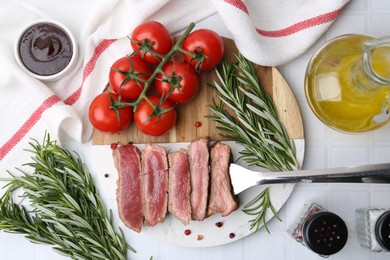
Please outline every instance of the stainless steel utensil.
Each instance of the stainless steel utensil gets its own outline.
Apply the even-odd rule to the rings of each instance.
[[[303,170],[280,172],[257,172],[249,170],[236,164],[230,164],[230,176],[235,195],[255,185],[289,183],[390,183],[390,163],[386,163],[384,164],[362,165],[363,166],[345,167],[313,170]]]

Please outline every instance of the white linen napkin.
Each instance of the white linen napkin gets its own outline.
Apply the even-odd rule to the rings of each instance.
[[[196,22],[218,11],[234,38],[240,51],[248,58],[256,63],[264,65],[278,65],[288,61],[299,55],[312,45],[329,26],[348,1],[344,0],[313,1],[297,0],[284,1],[280,0],[271,1],[263,0],[215,0],[211,2],[206,0],[109,0],[86,0],[82,1],[70,0],[66,1],[60,0],[43,1],[39,0],[14,0],[12,1],[0,1],[0,52],[2,56],[0,60],[0,123],[1,127],[0,142],[0,175],[6,169],[11,169],[26,161],[20,150],[26,147],[31,138],[42,139],[46,129],[53,138],[58,138],[60,129],[79,142],[86,142],[91,138],[92,128],[88,120],[88,108],[91,101],[98,93],[102,92],[108,80],[108,69],[116,59],[131,52],[129,41],[127,37],[135,26],[146,20],[156,20],[166,25],[172,33],[183,29],[191,22]],[[80,56],[78,64],[70,75],[58,81],[48,83],[37,80],[28,75],[18,66],[14,57],[14,46],[19,33],[31,22],[41,18],[50,18],[65,24],[74,34],[78,43]]]
[[[269,0],[212,0],[214,5],[227,27],[231,32],[238,48],[245,57],[255,63],[267,66],[277,66],[288,62],[302,54],[317,41],[320,36],[325,32],[350,0],[328,0],[324,1],[320,0]]]
[[[172,33],[184,28],[191,22],[196,22],[214,13],[216,9],[206,0],[125,0],[86,0],[82,1],[72,0],[67,1],[57,0],[46,1],[34,0],[25,1],[21,0],[0,1],[0,50],[2,57],[0,61],[1,74],[0,81],[0,123],[1,127],[0,142],[0,170],[2,174],[5,169],[11,169],[27,161],[21,150],[29,147],[27,143],[33,138],[41,141],[46,130],[51,134],[52,139],[58,139],[60,128],[76,140],[84,143],[90,139],[92,132],[92,128],[88,120],[88,107],[93,98],[103,90],[108,81],[109,68],[115,60],[131,52],[130,44],[127,37],[138,24],[146,20],[157,20],[164,24]],[[80,54],[78,64],[69,76],[54,82],[42,82],[28,75],[17,65],[14,55],[14,47],[18,36],[25,27],[33,21],[42,18],[47,18],[59,21],[70,29],[77,40]]]

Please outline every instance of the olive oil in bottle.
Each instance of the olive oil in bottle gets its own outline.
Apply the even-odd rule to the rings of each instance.
[[[339,131],[352,133],[363,132],[375,129],[389,122],[390,72],[390,38],[384,39],[375,39],[371,37],[362,35],[344,35],[328,42],[313,56],[307,68],[305,82],[305,92],[310,107],[318,118],[327,125]]]

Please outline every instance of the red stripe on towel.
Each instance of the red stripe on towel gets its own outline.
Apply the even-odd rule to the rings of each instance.
[[[101,41],[95,49],[93,54],[92,56],[85,66],[83,71],[83,75],[82,82],[79,88],[71,95],[66,99],[65,98],[64,103],[68,105],[72,105],[76,102],[77,102],[80,97],[85,80],[87,79],[94,69],[97,61],[100,56],[110,45],[116,41],[116,39],[108,39]]]
[[[40,119],[44,112],[55,104],[61,101],[60,97],[53,95],[45,100],[31,115],[26,121],[19,129],[0,149],[0,161],[23,139],[32,128]],[[95,49],[92,56],[89,60],[85,66],[83,70],[83,75],[82,82],[80,86],[74,93],[64,100],[64,103],[68,105],[72,105],[77,102],[80,97],[85,80],[86,80],[95,68],[97,60],[101,55],[116,39],[102,40]]]
[[[290,26],[280,30],[270,31],[265,30],[257,29],[256,30],[260,35],[273,38],[282,37],[288,36],[303,30],[322,24],[330,22],[336,19],[336,18],[344,8],[345,6],[342,7],[336,10],[311,18],[305,20],[294,24]]]
[[[58,96],[54,95],[47,98],[31,115],[27,120],[19,129],[0,149],[0,160],[2,160],[10,150],[12,150],[15,145],[21,140],[40,119],[44,111],[51,107],[55,104],[61,101],[61,100]]]
[[[249,12],[244,2],[240,0],[223,0],[227,3],[239,9],[249,15]]]

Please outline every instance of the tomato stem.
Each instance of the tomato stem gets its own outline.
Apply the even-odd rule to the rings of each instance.
[[[154,113],[158,118],[162,114],[168,112],[166,109],[161,109],[161,102],[156,106],[152,105],[152,102],[148,98],[146,94],[148,90],[155,78],[158,73],[163,73],[162,67],[167,63],[176,52],[185,52],[181,47],[184,41],[190,33],[195,26],[195,23],[191,22],[187,27],[182,35],[166,55],[159,55],[162,60],[161,61],[147,80],[143,79],[142,80],[145,84],[143,89],[136,101],[132,102],[115,102],[111,104],[112,109],[118,109],[122,107],[131,106],[134,112],[136,111],[138,107],[140,102],[144,99],[153,107],[156,113]],[[163,97],[160,99],[162,100],[165,98]],[[132,55],[134,55],[135,51]],[[132,39],[129,40],[133,41]]]
[[[179,51],[186,55],[187,55],[191,57],[190,62],[195,61],[196,61],[196,63],[194,67],[197,72],[201,71],[202,66],[204,62],[208,57],[207,55],[203,53],[202,49],[200,47],[196,49],[193,52],[185,50],[181,48],[180,49]]]
[[[149,42],[148,40],[144,39],[140,42],[134,40],[129,37],[128,37],[130,40],[132,42],[139,46],[140,46],[140,48],[134,51],[132,55],[135,55],[137,52],[142,51],[142,55],[141,56],[144,61],[144,58],[146,53],[150,53],[154,58],[161,58],[161,59],[165,56],[161,54],[152,50],[154,43],[153,41]]]

